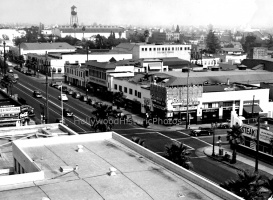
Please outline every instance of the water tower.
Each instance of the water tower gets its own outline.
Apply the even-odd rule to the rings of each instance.
[[[78,27],[78,20],[77,11],[77,7],[73,5],[71,8],[71,12],[70,25],[73,26],[74,26],[75,23]]]

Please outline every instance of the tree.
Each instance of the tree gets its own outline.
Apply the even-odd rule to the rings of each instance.
[[[228,44],[223,46],[226,48],[234,48],[234,45],[231,43]]]
[[[112,129],[113,125],[111,120],[109,120],[109,112],[111,111],[111,107],[107,105],[102,105],[98,107],[96,111],[93,112],[96,118],[95,121],[93,118],[92,128],[94,128],[96,132],[98,130],[102,132],[109,131]]]
[[[74,32],[74,38],[76,38],[76,32],[77,24],[75,23],[73,24]]]
[[[82,27],[83,35],[83,40],[84,38],[84,33],[86,30],[85,26]]]
[[[212,30],[211,29],[207,35],[206,42],[206,44],[208,53],[214,54],[215,53],[220,49],[220,46],[218,38],[217,38]]]
[[[271,34],[269,34],[269,38],[267,42],[266,46],[269,48],[273,47],[273,38]]]
[[[145,41],[147,44],[150,34],[149,30],[145,30],[143,36],[144,34],[145,40]]]
[[[263,197],[262,192],[261,192],[264,188],[265,182],[259,174],[254,172],[250,172],[246,170],[242,172],[238,172],[237,177],[237,179],[230,179],[220,184],[220,186],[227,190],[228,190],[239,196],[245,198],[243,199],[252,200],[260,198],[258,197]]]
[[[235,124],[237,125],[233,125],[232,129],[229,131],[227,131],[227,140],[229,141],[231,149],[233,150],[232,156],[231,163],[236,163],[236,158],[238,145],[244,142],[243,130],[241,126],[237,123]]]
[[[20,66],[21,68],[22,66],[25,62],[24,57],[23,55],[19,55],[18,60],[18,62]]]
[[[165,157],[169,160],[187,169],[192,169],[193,167],[189,157],[190,153],[187,149],[187,147],[182,143],[175,141],[172,142],[172,143],[165,145]]]
[[[180,29],[178,25],[177,24],[176,31],[174,32],[179,33],[180,33]]]
[[[121,107],[125,105],[124,99],[123,96],[123,92],[115,92],[113,95],[113,103],[119,107]]]

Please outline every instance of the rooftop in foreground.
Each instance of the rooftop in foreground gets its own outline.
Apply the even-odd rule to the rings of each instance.
[[[26,176],[29,174],[35,174],[30,170],[39,169],[44,173],[44,179],[13,185],[0,186],[0,194],[3,199],[41,199],[44,197],[51,199],[139,199],[182,199],[201,199],[205,200],[210,199],[238,199],[237,197],[222,189],[218,186],[170,162],[148,150],[121,136],[113,132],[102,133],[38,139],[34,140],[20,140],[14,142],[13,147],[13,152],[15,161],[22,164],[18,166],[24,169],[25,174],[15,174],[18,176]],[[111,175],[109,169],[116,169],[116,175]],[[71,169],[65,172],[59,169]],[[216,192],[220,196],[215,196]],[[209,191],[215,191],[215,194]]]

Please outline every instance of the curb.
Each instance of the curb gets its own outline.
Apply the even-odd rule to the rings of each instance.
[[[225,161],[220,160],[210,155],[206,154],[204,150],[203,149],[203,153],[208,157],[212,159],[222,163],[230,167],[240,171],[244,172],[244,170],[234,166],[231,164]]]

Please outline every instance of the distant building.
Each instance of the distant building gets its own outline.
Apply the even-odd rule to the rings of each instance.
[[[121,43],[112,49],[110,52],[125,52],[132,53],[133,55],[133,59],[150,58],[157,58],[176,57],[186,60],[190,61],[191,45],[175,44],[156,44],[136,43]]]
[[[61,26],[58,28],[60,32],[60,37],[65,38],[63,37],[70,36],[74,37],[80,40],[82,40],[82,38],[85,38],[87,40],[94,40],[94,37],[97,35],[103,36],[107,38],[111,35],[109,34],[114,34],[115,36],[115,38],[126,38],[126,34],[124,28],[115,26],[85,26],[85,30],[83,32],[83,26],[75,28],[75,30],[73,27],[69,26]]]
[[[243,61],[242,60],[246,59],[247,55],[244,53],[243,49],[233,48],[222,48],[220,52],[221,63],[222,62],[228,62],[234,64],[239,64]]]
[[[252,49],[250,54],[250,58],[257,59],[270,59],[271,57],[272,56],[268,55],[268,48],[264,47],[253,47],[253,49]]]

